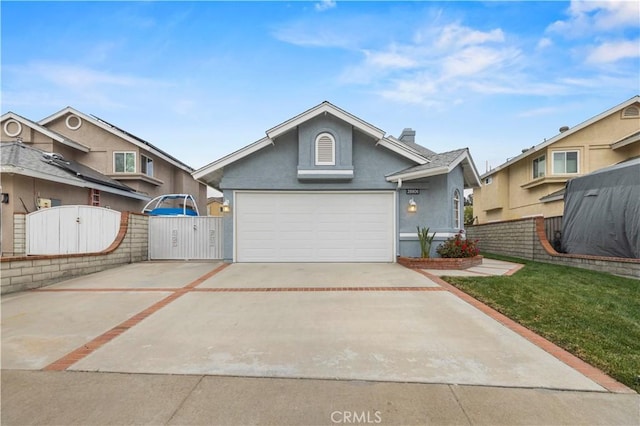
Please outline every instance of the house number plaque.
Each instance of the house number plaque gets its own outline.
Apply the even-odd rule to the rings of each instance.
[[[416,195],[420,194],[420,189],[406,189],[406,194],[409,195]]]

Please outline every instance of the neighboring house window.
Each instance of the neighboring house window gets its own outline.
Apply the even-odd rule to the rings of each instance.
[[[322,133],[317,136],[315,143],[315,155],[316,153],[315,162],[316,165],[335,165],[335,140],[331,134],[327,133]]]
[[[453,204],[454,224],[454,228],[459,229],[460,227],[460,194],[459,190],[455,190],[454,192],[453,199]]]
[[[578,173],[578,151],[568,151],[564,152],[553,152],[553,174],[571,174]]]
[[[545,175],[546,163],[546,159],[544,154],[543,156],[537,158],[533,160],[533,179],[546,176]]]
[[[135,173],[135,164],[136,152],[114,152],[114,173]]]
[[[153,160],[150,158],[143,155],[141,155],[141,173],[142,173],[148,176],[153,177]]]

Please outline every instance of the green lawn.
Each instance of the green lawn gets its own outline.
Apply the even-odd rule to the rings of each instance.
[[[589,363],[599,368],[617,380],[640,392],[640,280],[618,277],[613,275],[580,269],[499,256],[490,255],[486,257],[526,264],[524,268],[512,276],[472,277],[444,277],[445,280]]]

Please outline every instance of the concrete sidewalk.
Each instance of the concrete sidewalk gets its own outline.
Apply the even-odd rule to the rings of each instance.
[[[197,375],[170,375],[2,370],[2,408],[1,421],[3,425],[55,424],[60,425],[144,424],[235,425],[262,424],[295,425],[322,425],[363,423],[389,425],[442,425],[449,424],[472,425],[514,425],[525,424],[548,425],[563,424],[640,425],[640,395],[626,394],[438,384],[415,384],[380,382],[222,377]]]
[[[445,270],[425,269],[424,271],[437,276],[482,276],[505,275],[511,275],[521,269],[525,265],[509,262],[486,258],[481,259],[483,264],[462,270]]]

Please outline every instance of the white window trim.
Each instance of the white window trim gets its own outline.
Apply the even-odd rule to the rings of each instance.
[[[580,151],[576,149],[569,150],[560,150],[552,151],[551,155],[552,167],[552,175],[576,175],[580,173]],[[576,172],[564,172],[560,173],[555,171],[555,161],[554,157],[556,153],[568,153],[571,152],[576,152]],[[566,155],[565,157],[565,171],[566,169]]]
[[[135,173],[137,169],[137,153],[134,151],[114,151],[113,154],[113,173],[119,173],[124,174],[131,173]],[[128,154],[132,154],[134,159],[134,168],[133,172],[124,171],[120,172],[116,170],[116,161],[115,159],[117,154]],[[125,156],[125,160],[124,164],[126,170],[126,155]]]
[[[336,164],[336,142],[334,136],[327,132],[322,132],[316,136],[314,145],[315,157],[315,165],[321,166],[325,166],[330,165],[332,166]],[[324,162],[318,161],[318,143],[319,139],[324,136],[330,137],[332,144],[332,162]]]
[[[154,177],[154,165],[153,167],[154,162],[153,158],[143,154],[140,154],[141,160],[140,168],[140,172],[150,177]],[[152,167],[151,174],[149,174],[148,169],[148,162],[152,163],[151,169]],[[143,166],[144,163],[145,167],[145,171],[142,170]]]
[[[461,202],[461,195],[460,197],[461,192],[456,188],[453,193],[452,199],[453,203],[453,210],[454,222],[453,224],[455,229],[461,229],[462,220],[461,219],[461,211],[463,211],[460,206]]]
[[[532,168],[532,179],[536,179],[545,177],[546,175],[546,169],[547,165],[546,154],[544,154],[540,156],[531,160]],[[542,175],[535,176],[534,162],[537,161],[539,162],[540,158],[541,159],[544,158],[545,164],[545,166]]]

